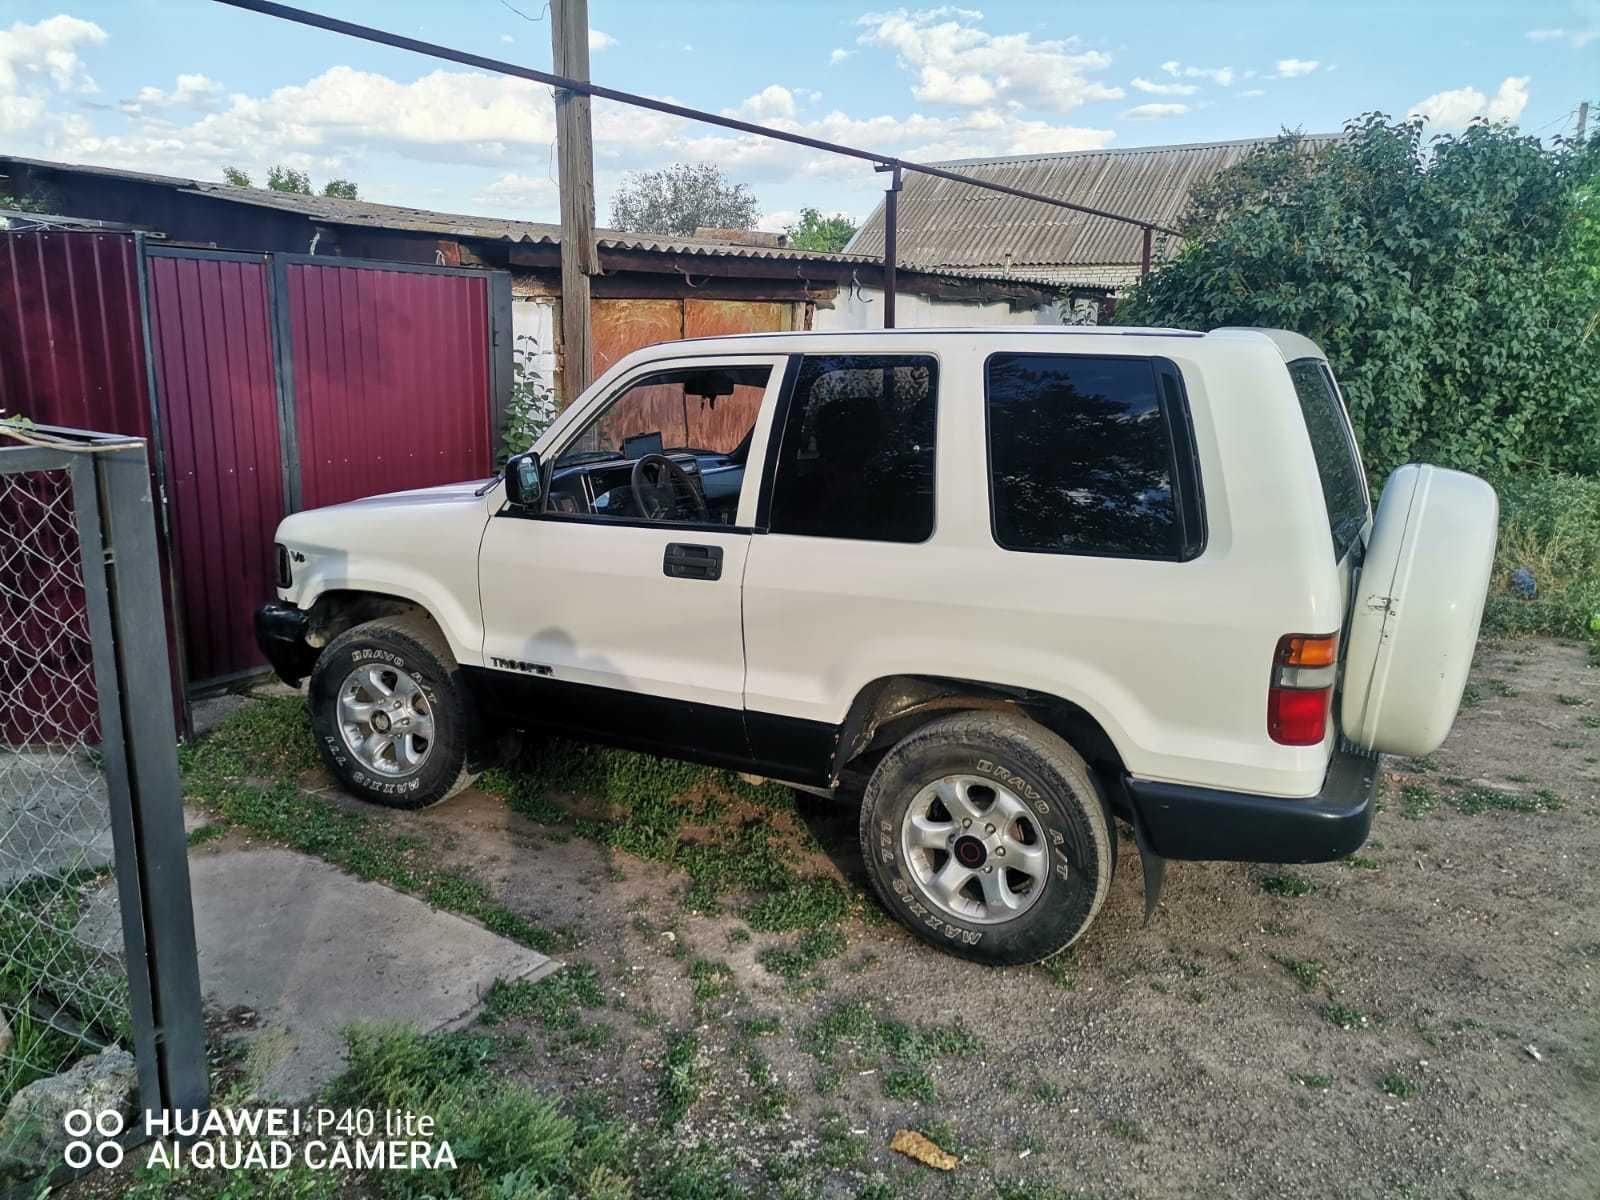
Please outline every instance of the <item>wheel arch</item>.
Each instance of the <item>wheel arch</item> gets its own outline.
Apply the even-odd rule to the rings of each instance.
[[[900,740],[927,723],[955,712],[983,710],[1020,713],[1060,736],[1079,753],[1106,785],[1105,793],[1119,811],[1124,762],[1117,747],[1101,723],[1082,706],[1050,693],[1024,687],[934,675],[893,675],[871,681],[858,692],[840,728],[834,754],[833,777],[875,760]]]
[[[322,592],[308,611],[307,643],[320,651],[346,630],[369,621],[389,617],[412,617],[425,621],[438,635],[443,645],[449,647],[449,641],[441,624],[425,605],[411,598],[383,592],[353,589],[335,589]]]

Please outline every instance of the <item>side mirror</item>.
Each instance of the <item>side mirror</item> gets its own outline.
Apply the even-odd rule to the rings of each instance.
[[[527,507],[537,505],[541,497],[542,483],[541,465],[537,454],[530,451],[510,458],[506,463],[504,470],[507,501],[512,504]]]

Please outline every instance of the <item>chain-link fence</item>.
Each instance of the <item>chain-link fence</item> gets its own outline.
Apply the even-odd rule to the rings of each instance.
[[[143,444],[29,432],[26,444],[0,437],[0,1186],[59,1166],[59,1106],[78,1095],[88,1107],[189,1107],[204,1101],[204,1058],[159,587],[154,562],[154,531]],[[138,747],[139,733],[151,734],[155,744]]]

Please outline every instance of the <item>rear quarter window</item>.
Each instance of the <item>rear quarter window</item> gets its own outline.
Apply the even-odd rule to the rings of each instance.
[[[1197,556],[1204,542],[1203,516],[1187,406],[1176,365],[1160,358],[999,352],[988,359],[985,374],[993,535],[1002,548],[1028,552],[1181,560]]]
[[[1325,364],[1317,359],[1300,359],[1288,366],[1309,436],[1327,512],[1336,560],[1342,559],[1358,539],[1369,515],[1369,502],[1363,472],[1349,420]]]

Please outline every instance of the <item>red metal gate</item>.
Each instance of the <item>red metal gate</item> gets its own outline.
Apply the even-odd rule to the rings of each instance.
[[[267,261],[263,256],[151,249],[147,257],[152,345],[172,546],[175,555],[189,676],[195,682],[214,681],[257,668],[262,661],[251,634],[252,611],[274,595],[273,533],[285,510]]]
[[[291,478],[299,478],[295,508],[317,507],[365,496],[481,477],[493,470],[491,363],[487,274],[348,264],[279,256],[283,295],[281,305],[289,353],[297,461],[291,461]]]

